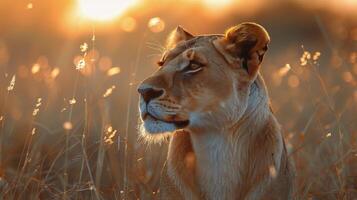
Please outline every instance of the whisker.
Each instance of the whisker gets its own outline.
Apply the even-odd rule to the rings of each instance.
[[[150,54],[146,56],[148,57],[147,58],[155,57],[156,56],[160,56],[162,54]]]
[[[147,46],[150,48],[157,50],[159,50],[161,53],[165,51],[166,49],[164,46],[159,43],[151,42],[146,42]]]
[[[159,47],[147,45],[148,48],[158,51],[161,53],[162,53],[166,50]]]
[[[165,47],[159,43],[151,42],[146,42],[146,44],[147,44],[161,48],[165,49]]]

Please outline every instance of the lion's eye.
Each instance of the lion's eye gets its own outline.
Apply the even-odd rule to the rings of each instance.
[[[191,61],[187,67],[182,71],[187,74],[191,74],[196,73],[202,70],[203,69],[203,65],[200,63],[193,61]]]

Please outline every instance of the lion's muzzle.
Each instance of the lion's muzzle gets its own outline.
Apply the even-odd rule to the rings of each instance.
[[[166,94],[164,89],[154,87],[147,83],[143,83],[139,86],[138,91],[140,95],[140,116],[143,122],[144,122],[144,126],[147,132],[152,133],[172,132],[172,131],[186,127],[189,123],[189,120],[183,119],[178,115],[180,108],[179,106],[169,105],[169,101],[165,100],[164,96]]]

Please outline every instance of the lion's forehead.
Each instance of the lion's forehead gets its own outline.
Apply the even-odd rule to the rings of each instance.
[[[163,64],[165,64],[173,60],[184,52],[189,49],[192,49],[196,51],[200,51],[203,53],[208,53],[212,51],[210,50],[214,50],[212,44],[210,43],[215,39],[222,36],[220,35],[204,35],[200,36],[197,36],[194,38],[190,40],[186,41],[184,41],[180,43],[172,49],[168,49],[168,50],[164,52],[159,62]]]

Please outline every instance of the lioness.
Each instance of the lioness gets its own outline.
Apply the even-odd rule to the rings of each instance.
[[[283,200],[292,199],[293,183],[293,169],[288,157],[280,127],[269,106],[269,99],[266,87],[262,78],[258,71],[270,40],[268,33],[262,26],[254,23],[242,23],[231,28],[223,35],[204,35],[194,36],[179,26],[168,39],[168,49],[158,63],[160,67],[154,74],[142,82],[138,88],[140,95],[140,114],[144,132],[152,139],[157,139],[167,135],[171,136],[166,164],[163,170],[160,186],[160,198],[165,200],[178,199],[206,199],[215,200],[266,199]]]

